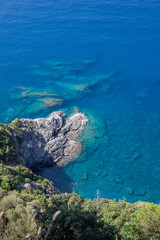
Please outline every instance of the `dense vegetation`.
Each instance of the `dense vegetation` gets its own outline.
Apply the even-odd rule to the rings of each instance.
[[[57,194],[49,198],[44,198],[44,195],[40,195],[37,191],[33,189],[21,191],[13,191],[9,192],[1,188],[0,189],[0,239],[18,240],[19,239],[38,239],[59,240],[63,239],[82,240],[92,239],[99,240],[125,239],[130,240],[160,239],[160,210],[158,205],[150,204],[145,204],[140,207],[135,204],[130,204],[123,201],[117,202],[105,199],[96,199],[93,201],[85,199],[73,192],[72,194]],[[57,219],[53,219],[55,213],[58,213]],[[47,233],[47,239],[45,237]]]
[[[1,124],[0,127],[0,211],[0,239],[3,240],[58,240],[116,240],[120,239],[127,240],[156,240],[160,239],[160,205],[149,203],[138,202],[134,204],[127,203],[123,200],[118,201],[105,199],[99,199],[98,195],[93,201],[83,198],[74,192],[71,194],[60,194],[56,189],[51,182],[35,174],[29,169],[23,166],[17,156],[16,141],[21,141],[20,134],[15,137],[14,131],[21,133],[21,126],[18,119],[10,125]]]
[[[19,119],[17,119],[10,124],[9,125],[0,123],[0,161],[1,163],[10,164],[15,164],[20,163],[20,160],[18,156],[18,151],[20,151],[20,149],[17,149],[17,141],[22,141],[21,130],[21,123]]]
[[[35,174],[29,169],[25,167],[18,165],[20,166],[12,167],[6,166],[2,164],[0,164],[0,187],[5,190],[10,191],[16,190],[16,191],[20,192],[23,190],[29,191],[29,189],[33,189],[36,190],[36,194],[38,195],[39,194],[45,198],[48,196],[52,195],[54,193],[58,193],[58,192],[51,182],[46,179],[44,179],[40,176],[38,176]]]

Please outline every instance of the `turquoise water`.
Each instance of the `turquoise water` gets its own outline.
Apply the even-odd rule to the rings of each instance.
[[[45,117],[53,111],[62,110],[68,115],[77,107],[89,117],[90,121],[80,138],[83,145],[83,153],[75,162],[64,168],[55,167],[44,170],[41,174],[54,182],[57,187],[63,192],[70,192],[74,190],[84,197],[94,198],[99,190],[100,197],[114,198],[118,199],[125,197],[127,201],[134,202],[138,200],[160,202],[160,121],[160,13],[160,1],[130,1],[126,0],[116,1],[95,0],[79,1],[59,1],[43,0],[39,2],[32,0],[25,2],[15,0],[11,2],[4,0],[0,10],[0,87],[1,91],[0,98],[0,121],[8,123],[16,117],[23,118]],[[53,98],[57,105],[53,107]]]

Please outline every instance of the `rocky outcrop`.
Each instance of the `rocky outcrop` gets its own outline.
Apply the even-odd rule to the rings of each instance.
[[[66,164],[69,160],[73,159],[76,155],[80,151],[82,147],[80,142],[76,141],[76,138],[80,131],[84,128],[87,123],[88,119],[87,119],[86,115],[78,112],[67,118],[65,118],[65,114],[60,111],[58,112],[54,112],[47,118],[38,118],[33,120],[31,119],[21,119],[22,141],[19,147],[21,149],[20,156],[24,164],[28,167],[34,169],[39,169],[43,167],[50,166],[54,164],[58,164],[60,166]]]

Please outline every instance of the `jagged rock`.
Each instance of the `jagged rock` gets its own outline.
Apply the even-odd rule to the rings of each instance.
[[[23,140],[21,144],[20,148],[22,148],[21,154],[21,158],[26,166],[33,169],[38,169],[47,166],[51,166],[55,163],[61,166],[65,164],[76,156],[77,153],[79,153],[82,147],[81,143],[78,142],[70,138],[70,132],[72,136],[75,134],[75,136],[84,128],[88,121],[88,119],[85,114],[79,113],[74,114],[66,119],[63,112],[59,111],[60,112],[54,112],[47,118],[40,118],[32,120],[33,119],[21,119],[22,129],[22,134]]]

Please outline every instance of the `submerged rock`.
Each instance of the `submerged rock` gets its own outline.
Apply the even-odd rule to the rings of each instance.
[[[38,118],[33,120],[31,119],[22,119],[20,120],[22,127],[22,133],[21,133],[23,140],[19,147],[22,149],[21,154],[21,158],[26,166],[33,169],[39,169],[45,166],[52,166],[54,163],[60,166],[65,165],[69,161],[75,157],[81,151],[82,147],[81,143],[77,141],[70,138],[70,132],[72,136],[75,134],[75,136],[84,128],[88,121],[88,119],[85,114],[79,113],[74,114],[66,119],[65,118],[65,114],[60,111],[58,112],[54,112],[47,118]]]
[[[39,101],[43,102],[45,105],[45,107],[54,107],[58,105],[60,105],[64,102],[63,101],[62,99],[50,98],[45,98]]]
[[[21,93],[22,98],[36,97],[40,98],[51,97],[58,97],[59,95],[47,92],[38,92],[26,91],[28,92],[25,91]]]
[[[33,91],[33,88],[25,87],[21,86],[23,87],[20,87],[16,88],[20,91],[25,92],[29,92]]]
[[[83,182],[84,181],[88,179],[88,174],[89,173],[85,172],[82,177]]]
[[[127,190],[127,194],[132,195],[134,194],[134,189],[130,187],[128,187]]]
[[[81,92],[82,92],[89,88],[90,86],[91,85],[87,85],[83,84],[85,85],[81,84],[83,85],[75,85],[74,87],[74,91]]]
[[[146,195],[146,191],[143,189],[137,189],[135,192],[136,195],[139,196],[145,196]]]

